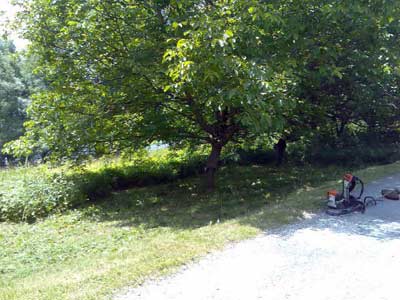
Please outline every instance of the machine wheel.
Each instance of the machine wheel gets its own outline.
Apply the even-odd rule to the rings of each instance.
[[[377,202],[375,198],[371,196],[366,196],[364,199],[364,206],[366,207],[372,205],[377,205]]]

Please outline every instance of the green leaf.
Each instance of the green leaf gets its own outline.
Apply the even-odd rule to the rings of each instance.
[[[248,11],[250,14],[254,14],[256,11],[257,10],[256,7],[250,7],[248,10]]]
[[[178,40],[177,44],[177,48],[180,49],[184,47],[187,43],[187,39],[182,39]]]
[[[225,31],[224,35],[231,38],[232,36],[233,38],[233,34],[234,35],[232,31],[228,29],[228,30]]]

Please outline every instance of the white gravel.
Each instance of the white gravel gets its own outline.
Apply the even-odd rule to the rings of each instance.
[[[385,200],[374,207],[368,208],[365,214],[358,213],[339,217],[330,217],[322,214],[306,220],[231,246],[223,251],[207,256],[198,263],[185,267],[175,275],[156,281],[151,281],[122,295],[116,296],[115,300],[209,300],[246,300],[261,299],[276,300],[283,299],[310,300],[314,299],[323,300],[399,300],[400,266],[400,201]],[[378,196],[380,189],[387,187],[400,186],[400,174],[368,184],[365,195]]]

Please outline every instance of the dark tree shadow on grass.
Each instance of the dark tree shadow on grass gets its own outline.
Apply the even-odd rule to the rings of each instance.
[[[95,209],[82,209],[87,218],[92,218],[100,222],[115,222],[116,226],[141,226],[147,228],[165,227],[182,228],[197,228],[213,223],[225,221],[236,218],[241,217],[241,221],[262,229],[269,224],[256,222],[252,222],[251,218],[242,218],[244,216],[251,215],[258,212],[262,209],[268,210],[271,206],[282,200],[288,194],[306,186],[311,187],[320,185],[324,181],[337,178],[337,174],[329,171],[330,177],[326,177],[326,169],[317,169],[308,167],[290,166],[283,168],[278,168],[270,166],[257,166],[243,167],[229,166],[221,169],[218,175],[218,188],[212,193],[207,193],[202,190],[201,178],[194,178],[182,180],[172,183],[150,187],[133,189],[116,193],[110,197],[95,204]]]

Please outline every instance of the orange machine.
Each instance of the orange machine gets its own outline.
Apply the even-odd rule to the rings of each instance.
[[[372,204],[376,205],[376,201],[372,196],[368,196],[361,200],[361,198],[364,192],[364,184],[362,180],[355,176],[351,174],[346,174],[343,176],[342,187],[342,191],[340,194],[337,190],[332,190],[328,191],[327,196],[328,196],[327,203],[328,207],[326,211],[328,215],[341,215],[357,211],[364,213],[366,206]],[[359,183],[360,187],[361,185],[359,194],[357,195],[352,194],[355,188]]]

